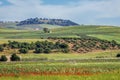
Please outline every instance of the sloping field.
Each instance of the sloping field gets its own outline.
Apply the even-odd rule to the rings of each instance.
[[[111,40],[115,40],[120,43],[120,27],[103,26],[102,26],[75,26],[77,27],[72,27],[56,28],[50,30],[53,32],[49,33],[45,33],[41,30],[38,31],[34,30],[23,30],[7,29],[3,29],[5,28],[0,29],[0,38],[3,39],[38,39],[42,38],[55,37],[70,37],[74,38],[85,37],[91,36],[92,37],[96,37],[102,39]]]

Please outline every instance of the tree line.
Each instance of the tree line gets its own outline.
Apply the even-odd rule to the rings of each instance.
[[[33,43],[34,42],[29,43],[27,42],[22,42],[12,41],[8,41],[8,44],[4,44],[0,45],[0,50],[1,52],[4,51],[5,47],[9,49],[18,49],[19,52],[25,54],[29,52],[30,49],[31,51],[32,49],[33,53],[38,53],[36,54],[42,53],[46,53],[47,54],[55,51],[56,52],[62,52],[66,53],[69,52],[69,46],[67,44],[58,42],[52,43],[54,42],[44,41],[37,41]]]

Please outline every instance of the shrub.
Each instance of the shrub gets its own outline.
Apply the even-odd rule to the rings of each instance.
[[[13,61],[20,61],[20,57],[19,56],[18,57],[15,53],[11,55],[10,60]]]
[[[2,55],[0,59],[0,61],[7,61],[8,60],[6,56],[4,55]]]
[[[107,48],[107,46],[103,45],[101,47],[102,50],[106,50]]]
[[[116,56],[116,57],[120,57],[120,53],[119,52]]]
[[[5,43],[1,46],[6,47],[7,47],[7,43]]]
[[[36,48],[34,52],[35,53],[43,53],[44,51],[44,49],[40,48]]]
[[[25,53],[23,54],[28,53],[28,49],[24,48],[22,48],[18,51],[21,53]]]
[[[59,47],[63,49],[68,48],[68,45],[64,43],[63,43],[58,46],[61,46]]]
[[[50,48],[46,48],[44,51],[44,53],[50,53],[51,51],[51,49]]]
[[[4,49],[1,45],[0,48],[0,52],[4,51]]]

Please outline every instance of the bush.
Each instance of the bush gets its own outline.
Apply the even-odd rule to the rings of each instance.
[[[0,52],[4,51],[4,49],[1,45],[0,48]]]
[[[20,57],[19,56],[18,57],[15,53],[11,55],[10,60],[13,61],[20,61]]]
[[[36,48],[34,52],[35,53],[43,53],[44,51],[44,49],[40,48]]]
[[[6,56],[4,55],[2,55],[0,59],[0,61],[7,61],[8,60]]]
[[[44,53],[50,53],[51,51],[51,49],[50,48],[46,48],[44,51]]]
[[[21,53],[25,53],[23,54],[28,53],[28,49],[24,48],[22,48],[18,51]]]
[[[120,57],[120,53],[119,52],[116,56],[116,57]]]
[[[103,45],[101,47],[102,50],[106,50],[107,48],[107,46]]]
[[[63,49],[68,48],[68,45],[64,43],[60,44],[59,47]]]

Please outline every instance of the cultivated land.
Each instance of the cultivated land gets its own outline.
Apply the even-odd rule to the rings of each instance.
[[[96,37],[102,39],[109,40],[113,40],[113,39],[117,41],[118,42],[120,42],[119,33],[120,35],[120,27],[104,26],[76,26],[72,27],[67,27],[61,28],[63,27],[55,29],[51,29],[52,32],[48,34],[44,33],[43,31],[29,30],[21,30],[11,29],[5,28],[7,29],[1,28],[0,31],[0,38],[3,39],[38,39],[42,38],[55,37],[69,37],[78,38],[84,36],[89,36]]]
[[[49,54],[36,54],[31,51],[29,53],[25,54],[17,54],[21,57],[21,61],[17,62],[0,62],[0,80],[119,80],[120,78],[120,58],[117,58],[116,56],[119,52],[120,54],[120,49],[116,49],[118,50],[97,50],[93,52],[83,53],[78,53],[74,52],[65,53],[59,52],[55,53],[53,52]],[[0,44],[7,43],[8,43],[8,40],[12,41],[25,42],[30,42],[28,43],[39,41],[43,41],[47,40],[51,42],[53,42],[53,40],[51,39],[46,39],[49,37],[56,37],[61,38],[59,37],[68,38],[74,38],[89,37],[94,37],[110,41],[114,40],[119,43],[120,43],[120,28],[118,27],[104,26],[77,26],[75,27],[62,27],[55,29],[56,28],[51,29],[52,33],[45,33],[41,30],[38,31],[34,30],[21,30],[5,28],[1,28],[0,31]],[[11,50],[5,50],[4,52],[0,52],[0,55],[6,55],[9,57],[10,54],[17,51],[14,49],[15,50],[9,49]]]

